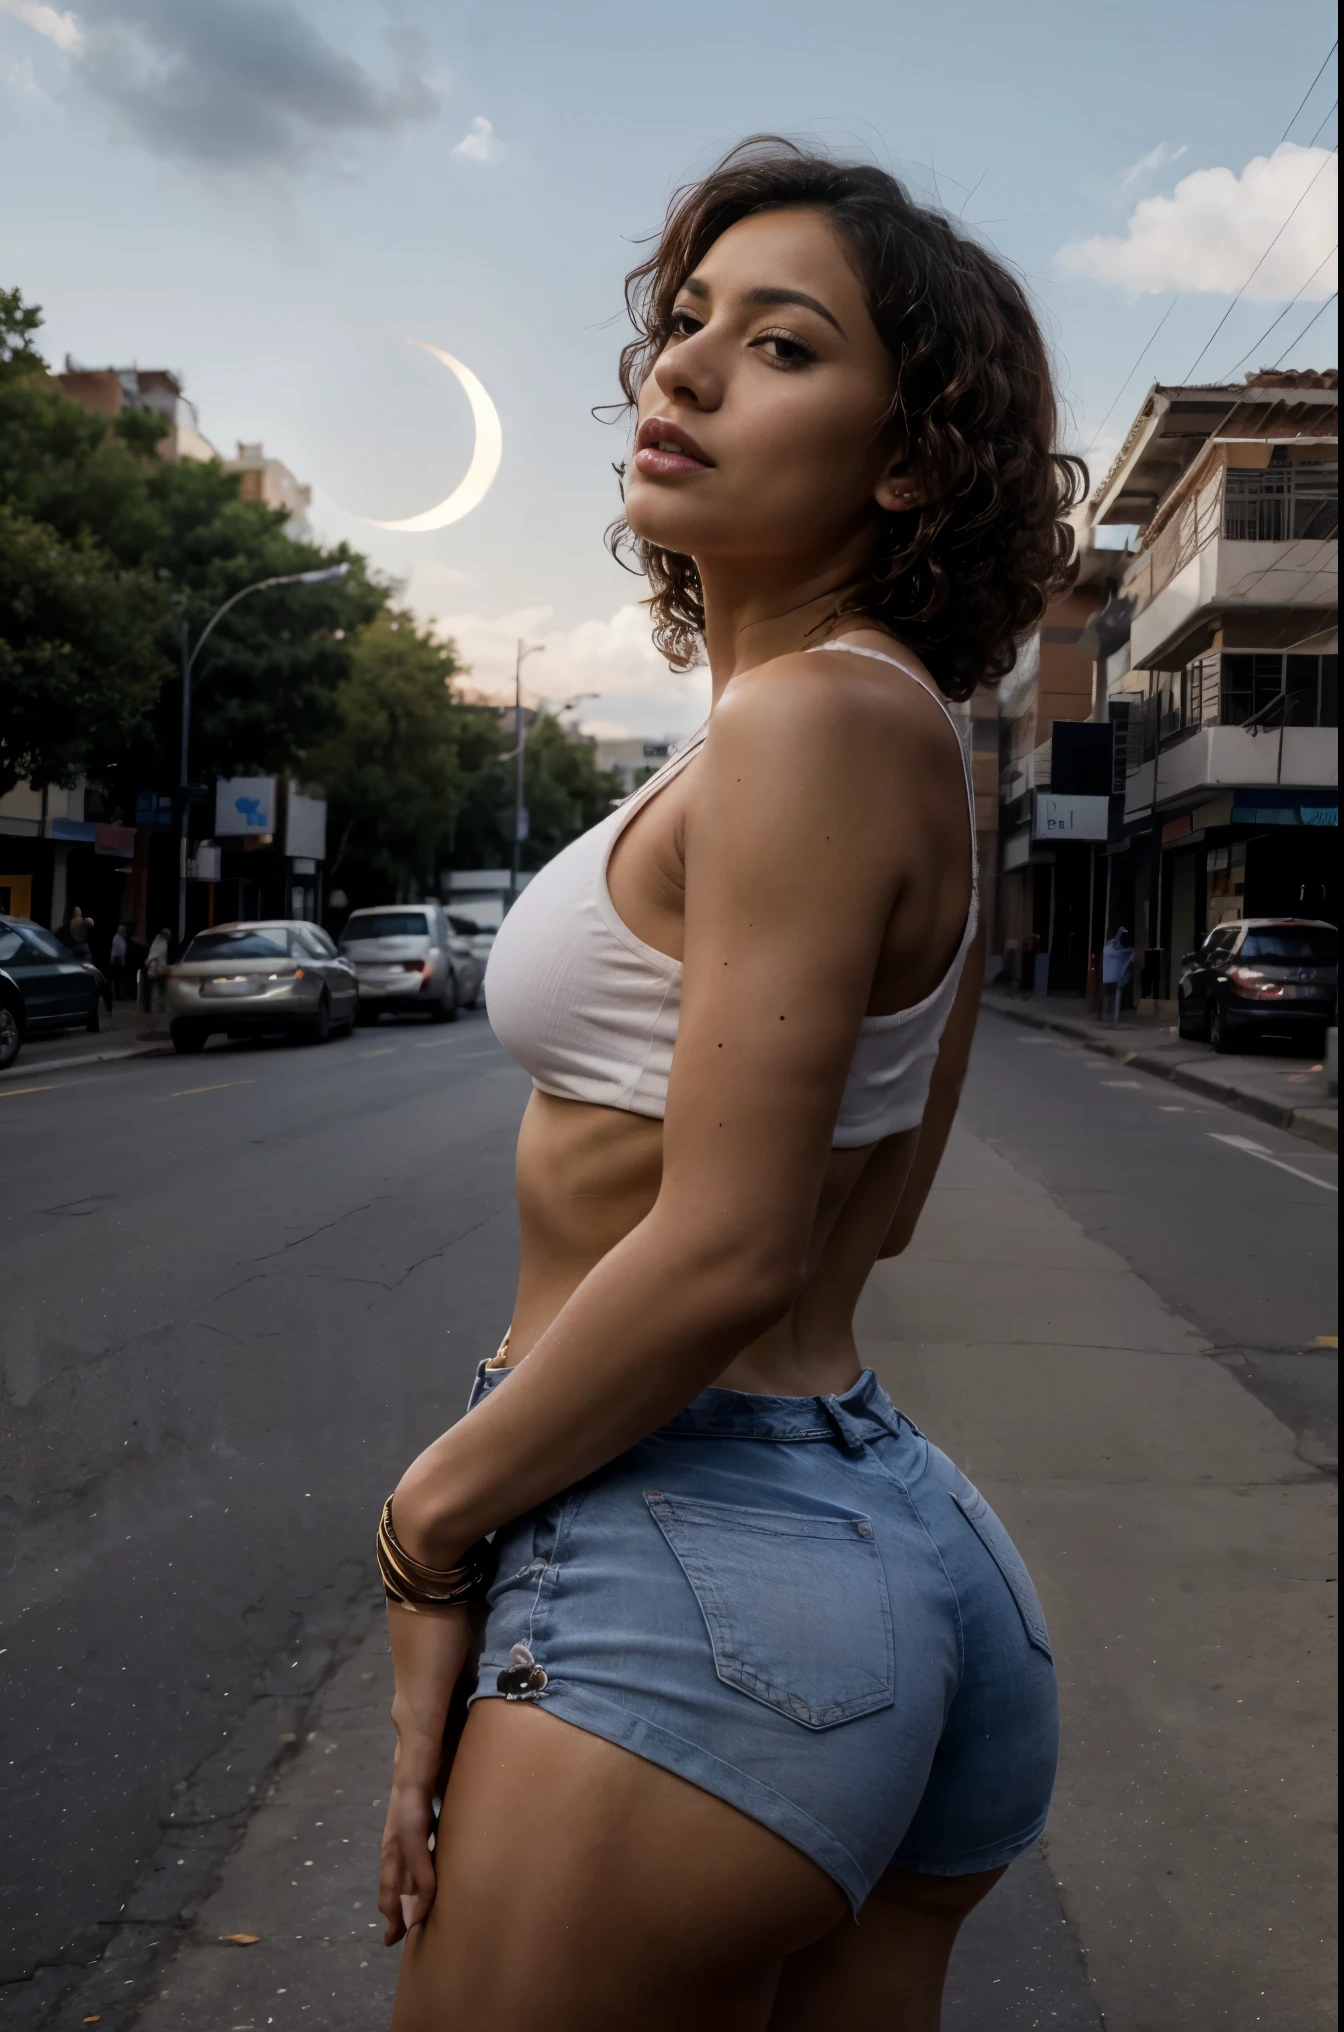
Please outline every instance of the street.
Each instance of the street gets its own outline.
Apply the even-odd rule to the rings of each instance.
[[[259,2024],[382,2025],[396,1957],[369,1949],[389,1726],[370,1546],[376,1508],[410,1453],[461,1411],[472,1370],[506,1323],[513,1270],[512,1150],[526,1085],[476,1015],[448,1031],[386,1026],[325,1048],[214,1046],[200,1058],[139,1060],[12,1080],[0,1088],[7,1556],[0,1632],[10,1784],[0,1888],[7,1957],[0,2020],[21,2029],[97,2016],[104,2031]],[[1324,1150],[1061,1040],[985,1015],[956,1136],[913,1250],[876,1271],[860,1309],[861,1350],[896,1399],[986,1489],[1034,1569],[1057,1649],[1066,1739],[1048,1836],[971,1920],[956,1953],[948,2032],[1028,2028],[1312,2032],[1332,2024],[1331,1868],[1336,1159]],[[263,1936],[246,1954],[218,1942],[234,1931]]]

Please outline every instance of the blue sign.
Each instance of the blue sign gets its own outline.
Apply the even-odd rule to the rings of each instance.
[[[170,795],[150,790],[137,792],[135,804],[135,824],[137,828],[171,827],[173,819],[172,799]]]

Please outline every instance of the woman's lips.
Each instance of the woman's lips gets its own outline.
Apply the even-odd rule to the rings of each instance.
[[[641,473],[656,477],[677,477],[707,471],[714,463],[684,430],[663,418],[651,418],[642,423],[636,437],[634,464]]]

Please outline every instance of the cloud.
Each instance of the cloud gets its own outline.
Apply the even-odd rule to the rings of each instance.
[[[1225,167],[1195,171],[1178,182],[1171,196],[1153,195],[1137,202],[1122,236],[1095,236],[1065,245],[1057,258],[1064,271],[1142,293],[1171,291],[1237,293],[1299,200],[1303,201],[1245,293],[1249,301],[1289,300],[1314,268],[1324,262],[1303,300],[1325,300],[1337,287],[1337,261],[1326,258],[1337,237],[1337,189],[1330,151],[1284,143],[1269,157],[1255,157],[1239,175]]]
[[[66,51],[78,82],[115,112],[125,129],[150,152],[188,165],[221,171],[296,170],[323,144],[362,134],[394,134],[438,114],[440,96],[421,74],[424,40],[404,28],[389,35],[397,66],[396,83],[386,84],[328,42],[290,0],[83,0],[79,12],[62,14],[37,0],[0,0],[0,6]]]
[[[526,608],[492,617],[473,613],[445,614],[433,624],[439,634],[453,639],[470,671],[466,687],[482,696],[512,702],[517,641],[545,644],[545,654],[527,659],[523,669],[528,695],[560,701],[584,692],[598,694],[579,708],[583,725],[621,731],[637,721],[636,731],[661,734],[693,731],[709,710],[709,674],[702,665],[682,674],[673,672],[652,645],[648,612],[639,604],[629,602],[605,620],[592,618],[568,628],[556,628],[551,607]]]
[[[1188,145],[1184,144],[1175,148],[1165,142],[1161,142],[1127,169],[1121,177],[1121,189],[1127,189],[1144,180],[1160,168],[1181,158],[1188,153]]]
[[[491,121],[482,116],[475,116],[471,122],[469,131],[452,150],[453,155],[484,164],[492,164],[502,160],[508,151],[506,145],[495,135]]]
[[[83,44],[83,31],[77,18],[70,12],[62,13],[38,0],[0,0],[0,14],[7,14],[17,19],[67,53],[77,52]]]

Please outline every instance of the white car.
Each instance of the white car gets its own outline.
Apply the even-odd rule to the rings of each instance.
[[[347,920],[340,938],[340,954],[353,965],[358,986],[360,1022],[376,1022],[383,1013],[425,1013],[435,1022],[453,1022],[461,1007],[476,1007],[484,971],[469,939],[456,930],[439,903],[427,903],[358,909]]]

